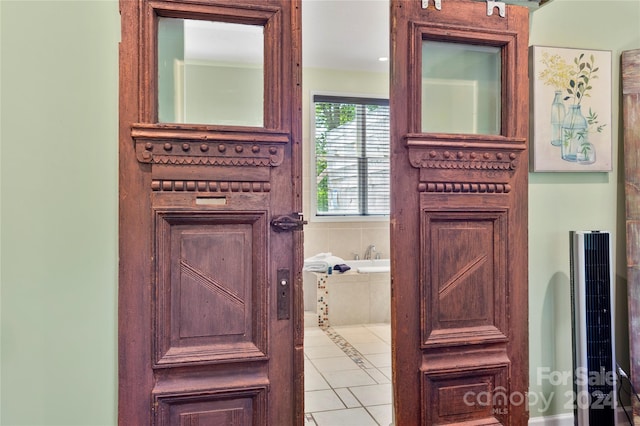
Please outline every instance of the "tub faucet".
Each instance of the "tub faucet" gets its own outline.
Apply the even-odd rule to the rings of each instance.
[[[368,246],[364,254],[364,257],[362,257],[366,260],[371,260],[372,258],[372,253],[376,251],[375,245],[372,244]]]

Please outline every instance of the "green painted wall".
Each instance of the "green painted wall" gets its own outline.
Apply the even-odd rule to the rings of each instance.
[[[569,230],[582,230],[599,229],[613,232],[618,320],[617,346],[620,365],[628,365],[628,346],[626,296],[625,222],[623,145],[620,100],[620,55],[622,51],[640,47],[640,1],[555,0],[534,12],[531,22],[530,44],[535,45],[608,50],[612,51],[612,104],[613,172],[606,173],[531,173],[529,189],[529,299],[530,383],[531,401],[544,399],[551,402],[546,411],[542,402],[530,408],[531,417],[570,412],[571,379],[559,378],[559,374],[570,373],[572,369],[569,276]]]
[[[116,424],[117,402],[117,181],[118,65],[119,15],[116,1],[1,1],[0,6],[0,153],[1,353],[1,425],[109,425]],[[577,0],[555,0],[533,14],[530,44],[613,50],[614,169],[612,173],[530,174],[530,356],[532,392],[560,396],[544,414],[532,407],[531,416],[565,413],[564,386],[554,387],[544,380],[538,385],[537,367],[568,371],[571,367],[568,304],[568,230],[573,229],[607,229],[615,232],[615,254],[619,294],[626,292],[624,243],[624,204],[619,97],[619,52],[640,47],[640,0],[615,1]]]
[[[117,1],[4,1],[0,1],[2,73],[1,78],[1,275],[1,424],[9,425],[111,425],[116,423],[117,369],[117,203],[118,49],[120,20]]]

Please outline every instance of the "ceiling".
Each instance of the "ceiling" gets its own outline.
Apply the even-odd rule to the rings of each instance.
[[[378,57],[389,57],[389,35],[390,9],[389,0],[302,0],[303,66],[329,68],[388,72],[388,62],[379,62]],[[547,3],[552,0],[502,0],[504,3],[522,5],[535,9],[541,4]],[[429,4],[433,8],[434,2],[430,0]],[[441,1],[446,5],[446,0]]]
[[[385,72],[388,70],[388,62],[380,62],[379,57],[389,57],[389,0],[302,0],[302,39],[303,67],[312,67]]]
[[[388,62],[380,62],[379,57],[389,57],[389,0],[302,0],[302,45],[303,67],[325,68],[383,72],[388,72]],[[262,53],[261,31],[256,32],[248,25],[226,24],[222,25],[204,21],[190,21],[185,27],[185,59],[208,59],[215,58],[222,61],[255,63],[261,61]],[[523,4],[537,7],[539,2],[547,2],[552,0],[504,0],[508,4]]]
[[[389,0],[302,0],[302,39],[303,67],[310,67],[387,72],[389,63],[379,61],[379,57],[389,57]],[[187,20],[184,24],[184,56],[186,60],[201,61],[215,60],[219,62],[258,64],[262,62],[263,52],[262,28],[257,26],[198,20]],[[171,27],[177,19],[163,18],[161,25],[170,35]]]

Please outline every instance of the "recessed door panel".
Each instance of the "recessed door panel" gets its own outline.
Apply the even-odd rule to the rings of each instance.
[[[265,318],[267,294],[265,266],[266,252],[266,222],[264,213],[253,214],[213,213],[193,212],[158,212],[156,216],[158,257],[157,292],[158,297],[155,312],[157,323],[157,364],[220,362],[226,360],[252,359],[266,356]]]
[[[422,247],[421,284],[423,346],[480,344],[494,341],[507,341],[505,310],[507,304],[506,293],[506,244],[502,237],[507,219],[506,211],[481,210],[476,212],[444,211],[438,209],[423,211],[421,243],[430,245]],[[423,203],[428,204],[429,197],[423,197]]]
[[[432,265],[436,266],[432,280],[439,284],[433,288],[438,293],[434,295],[438,305],[438,314],[436,318],[443,328],[477,325],[485,325],[493,322],[493,245],[492,230],[490,225],[476,220],[475,223],[468,222],[438,223],[432,225],[432,252],[435,258]]]
[[[203,395],[194,396],[179,394],[157,395],[155,401],[158,407],[155,418],[156,424],[165,425],[188,426],[215,426],[219,425],[234,426],[267,425],[264,421],[266,408],[265,404],[266,400],[266,388],[256,388],[258,389],[241,390],[225,392],[215,391],[207,392]]]
[[[483,368],[475,368],[468,366],[462,366],[454,371],[423,371],[423,399],[426,409],[423,424],[469,424],[468,422],[485,425],[494,424],[506,424],[508,409],[508,364],[490,366]],[[478,360],[480,365],[487,360]]]

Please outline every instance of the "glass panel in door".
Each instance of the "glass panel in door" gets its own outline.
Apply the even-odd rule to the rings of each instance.
[[[501,49],[498,47],[425,40],[422,43],[422,92],[421,131],[425,133],[445,133],[498,135],[501,131]]]
[[[161,17],[158,22],[158,122],[263,127],[264,113],[264,26],[256,25]]]

